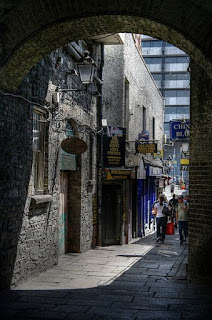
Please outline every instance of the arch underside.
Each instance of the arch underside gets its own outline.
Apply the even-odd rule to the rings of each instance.
[[[58,21],[41,28],[30,35],[21,42],[17,43],[16,47],[11,52],[9,56],[4,61],[0,70],[0,87],[7,90],[14,91],[16,90],[24,77],[36,63],[38,63],[45,55],[50,53],[56,49],[63,46],[70,41],[82,39],[88,39],[93,36],[102,35],[110,33],[125,32],[146,34],[166,41],[186,52],[191,58],[198,63],[200,67],[204,70],[211,76],[212,72],[212,65],[200,49],[189,40],[184,35],[173,28],[156,21],[138,16],[124,15],[99,15],[83,18],[74,19],[67,21]]]

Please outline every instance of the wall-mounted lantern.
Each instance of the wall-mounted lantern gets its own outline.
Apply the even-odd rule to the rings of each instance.
[[[84,86],[80,89],[69,88],[61,89],[57,86],[55,92],[52,93],[52,97],[53,103],[59,103],[60,99],[60,93],[65,92],[76,92],[87,91],[87,85],[90,84],[93,83],[94,77],[94,73],[97,66],[96,62],[90,57],[90,52],[86,50],[85,50],[81,59],[77,64],[77,68],[78,70],[73,69],[67,72],[69,74],[73,76],[78,76],[83,84],[85,84],[86,86]],[[101,86],[102,85],[102,81],[95,75],[95,80],[100,82]],[[94,95],[99,95],[98,91],[96,94],[96,91]]]
[[[83,52],[83,57],[81,61],[77,63],[78,71],[80,79],[83,84],[89,84],[93,82],[94,74],[94,72],[97,66],[96,62],[89,56],[90,52],[86,50],[86,51]]]

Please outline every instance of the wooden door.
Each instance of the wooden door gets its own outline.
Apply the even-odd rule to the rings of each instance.
[[[61,171],[60,176],[60,199],[59,218],[59,255],[61,255],[67,252],[67,235],[68,215],[68,174],[65,172]]]

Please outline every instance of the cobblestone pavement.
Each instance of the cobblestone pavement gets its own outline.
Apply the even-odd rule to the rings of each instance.
[[[211,319],[211,294],[210,285],[206,283],[189,279],[186,274],[187,252],[187,245],[179,245],[179,235],[166,236],[165,244],[156,244],[155,239],[155,233],[142,239],[137,239],[129,245],[97,248],[81,254],[66,254],[61,257],[58,265],[47,271],[31,278],[31,279],[8,292],[1,292],[1,319],[33,319],[70,319],[91,320],[106,319],[110,320],[117,319],[154,319]]]

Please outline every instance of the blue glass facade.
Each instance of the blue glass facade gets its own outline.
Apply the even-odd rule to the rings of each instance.
[[[189,58],[183,51],[164,41],[160,40],[144,35],[142,35],[142,53],[145,61],[151,73],[165,100],[164,130],[164,133],[167,138],[167,145],[164,146],[164,159],[170,158],[174,160],[175,164],[173,168],[172,175],[178,176],[183,175],[180,166],[180,160],[182,156],[181,151],[181,142],[174,142],[172,147],[169,142],[170,135],[169,130],[169,122],[174,119],[190,119],[190,79],[188,70],[189,68]]]

